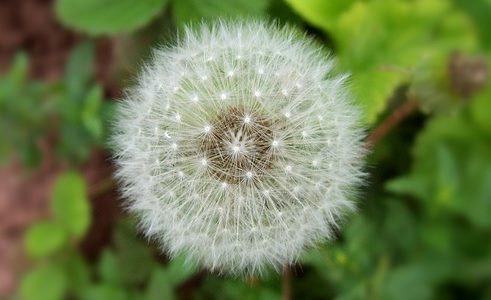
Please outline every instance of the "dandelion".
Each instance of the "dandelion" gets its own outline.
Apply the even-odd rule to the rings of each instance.
[[[156,240],[171,257],[184,252],[191,258],[209,269],[232,274],[259,274],[268,266],[279,267],[294,262],[305,249],[330,238],[345,214],[355,208],[352,199],[354,189],[362,180],[363,134],[358,124],[358,110],[352,105],[344,85],[345,77],[331,75],[333,63],[311,40],[289,28],[258,22],[219,22],[213,25],[186,29],[177,46],[156,50],[153,58],[140,75],[137,86],[128,92],[120,106],[114,141],[116,150],[117,175],[129,210],[137,214],[143,231],[148,237]]]

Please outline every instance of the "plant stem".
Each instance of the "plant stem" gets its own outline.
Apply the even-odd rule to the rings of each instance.
[[[283,268],[282,277],[282,299],[285,300],[291,300],[292,298],[292,293],[291,282],[292,276],[290,267],[286,264]]]
[[[402,105],[398,107],[381,123],[368,135],[367,139],[367,143],[371,148],[378,143],[382,139],[386,136],[388,132],[398,125],[398,124],[418,107],[418,102],[416,99],[408,98]]]

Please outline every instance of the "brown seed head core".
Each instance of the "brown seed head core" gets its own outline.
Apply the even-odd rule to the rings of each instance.
[[[232,107],[217,116],[215,120],[211,123],[211,128],[210,132],[199,137],[198,155],[207,159],[209,168],[208,169],[210,174],[219,180],[232,184],[247,183],[254,182],[253,178],[263,175],[266,170],[270,168],[275,157],[272,147],[273,136],[272,121],[260,113],[251,112],[244,108],[240,107]]]

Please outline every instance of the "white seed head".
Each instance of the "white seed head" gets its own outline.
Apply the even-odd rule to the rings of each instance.
[[[137,86],[130,90],[120,104],[114,138],[117,173],[128,208],[139,216],[141,227],[148,237],[155,239],[172,256],[185,252],[193,260],[213,270],[238,274],[258,274],[268,266],[277,268],[294,262],[305,249],[331,237],[343,216],[354,208],[352,200],[355,187],[362,182],[363,132],[359,125],[359,112],[352,104],[343,82],[345,77],[331,75],[332,61],[311,40],[291,29],[259,22],[219,22],[213,25],[186,30],[176,47],[155,50],[154,57],[139,77]]]

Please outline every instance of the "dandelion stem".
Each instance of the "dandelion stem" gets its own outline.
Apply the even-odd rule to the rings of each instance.
[[[418,101],[412,98],[408,98],[402,105],[398,107],[369,134],[366,140],[369,147],[373,147],[379,142],[395,127],[404,119],[412,113],[418,106]]]
[[[282,277],[282,299],[285,300],[291,300],[292,298],[291,278],[292,276],[290,267],[286,264],[283,268]]]

